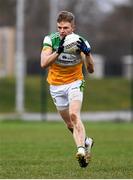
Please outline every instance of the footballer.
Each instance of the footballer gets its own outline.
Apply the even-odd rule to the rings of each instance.
[[[91,54],[91,48],[87,40],[80,36],[74,33],[75,29],[75,16],[70,12],[66,11],[62,11],[58,13],[57,22],[57,29],[58,31],[45,36],[44,38],[43,45],[41,53],[41,60],[40,64],[42,69],[48,68],[48,74],[47,81],[49,84],[50,92],[51,96],[59,114],[66,124],[67,128],[69,129],[73,136],[77,151],[76,153],[76,157],[79,163],[80,167],[87,167],[90,161],[91,155],[91,150],[93,143],[93,139],[87,136],[83,122],[81,120],[81,110],[83,98],[84,83],[85,83],[83,74],[82,67],[84,63],[86,68],[89,73],[94,73],[94,62],[93,58]]]

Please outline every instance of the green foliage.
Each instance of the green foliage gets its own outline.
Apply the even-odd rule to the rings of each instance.
[[[4,78],[0,78],[0,112],[8,112],[15,111],[15,84],[14,79],[8,78],[10,79]]]
[[[83,111],[86,111],[88,108],[88,111],[112,110],[126,110],[131,108],[131,82],[125,79],[119,78],[113,77],[115,78],[108,78],[100,80],[96,79],[95,80],[91,79],[87,79],[86,84],[84,95]]]
[[[95,141],[94,147],[92,150],[92,161],[89,167],[85,169],[80,168],[77,161],[75,157],[76,149],[75,145],[70,132],[66,129],[64,123],[58,122],[31,122],[13,121],[15,122],[7,121],[0,122],[0,178],[5,179],[45,179],[49,178],[60,179],[58,178],[65,179],[79,179],[77,178],[88,179],[92,178],[95,179],[133,179],[133,173],[132,169],[133,165],[133,158],[132,154],[133,150],[133,123],[115,123],[111,122],[105,123],[91,123],[86,122],[85,124],[87,132],[89,132],[89,136],[93,137]]]
[[[83,104],[82,111],[104,111],[109,110],[107,111],[118,110],[129,110],[131,107],[131,82],[128,80],[120,78],[111,78],[103,79],[101,80],[88,78],[86,81],[84,93],[84,99]],[[52,112],[56,111],[56,109],[54,105],[51,97],[49,93],[49,88],[47,83],[45,79],[45,76],[42,80],[40,77],[36,77],[32,76],[33,77],[28,77],[26,78],[25,87],[25,110],[28,112],[44,112],[49,111],[47,112]],[[15,80],[13,79],[7,79],[3,78],[5,79],[0,79],[0,112],[14,112],[15,110]]]

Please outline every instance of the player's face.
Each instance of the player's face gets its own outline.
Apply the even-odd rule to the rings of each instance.
[[[57,27],[61,38],[62,38],[67,35],[72,33],[74,31],[74,27],[73,23],[67,22],[61,21],[63,22],[57,23]]]

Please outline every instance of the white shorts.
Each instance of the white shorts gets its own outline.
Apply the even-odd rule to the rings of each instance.
[[[71,101],[76,100],[78,100],[82,102],[83,98],[83,93],[84,85],[85,81],[83,80],[78,80],[68,84],[55,86],[56,85],[50,85],[50,93],[54,102],[54,105],[55,103],[57,109],[59,110],[63,110],[68,108]]]

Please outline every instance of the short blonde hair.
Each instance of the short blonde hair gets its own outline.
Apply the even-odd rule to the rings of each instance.
[[[58,23],[62,22],[62,21],[71,23],[75,24],[75,15],[74,17],[73,13],[66,11],[62,11],[58,14],[57,21]]]

